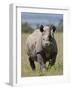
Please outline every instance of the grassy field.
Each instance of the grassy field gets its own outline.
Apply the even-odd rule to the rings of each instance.
[[[30,34],[22,33],[21,38],[21,76],[24,77],[30,76],[28,77],[33,76],[50,76],[59,75],[63,75],[63,33],[61,32],[58,33],[58,31],[55,35],[56,41],[57,41],[58,49],[58,53],[55,65],[49,70],[44,72],[45,73],[40,72],[39,68],[39,64],[37,63],[35,63],[36,67],[36,71],[32,71],[30,65],[29,64],[28,57],[26,51],[26,40],[29,35]],[[46,63],[46,65],[47,65],[47,64]]]

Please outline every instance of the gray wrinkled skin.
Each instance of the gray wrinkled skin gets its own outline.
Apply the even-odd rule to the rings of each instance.
[[[41,32],[39,29],[35,30],[28,38],[27,41],[26,45],[27,43],[27,53],[29,57],[29,60],[32,70],[35,70],[35,66],[34,61],[36,61],[40,64],[40,68],[41,70],[45,70],[46,68],[45,63],[46,65],[47,60],[49,62],[49,66],[53,66],[55,64],[57,53],[57,47],[56,40],[54,38],[54,32],[53,34],[52,29],[51,31],[49,26],[44,26],[43,30],[45,31]]]

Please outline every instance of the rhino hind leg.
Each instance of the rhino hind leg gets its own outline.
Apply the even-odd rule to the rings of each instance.
[[[31,57],[29,57],[30,67],[31,65],[32,70],[33,70],[37,69],[35,68],[35,64]]]

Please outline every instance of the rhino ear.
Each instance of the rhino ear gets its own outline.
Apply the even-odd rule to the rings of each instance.
[[[53,27],[53,32],[57,31],[56,30],[56,27],[54,25]]]
[[[44,26],[42,24],[40,27],[40,32],[41,32],[45,31],[43,30]]]
[[[51,25],[50,29],[51,27],[51,31],[52,29],[54,33],[56,31],[56,27],[53,25]]]

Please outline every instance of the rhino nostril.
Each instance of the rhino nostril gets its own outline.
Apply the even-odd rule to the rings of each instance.
[[[49,46],[50,44],[50,42],[46,43],[46,46]]]

